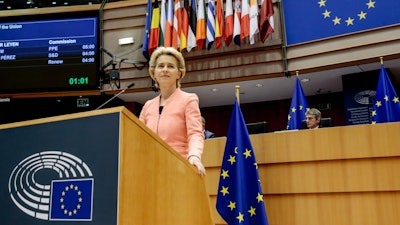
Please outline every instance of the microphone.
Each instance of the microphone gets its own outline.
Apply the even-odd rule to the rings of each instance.
[[[128,89],[134,86],[136,84],[134,83],[130,83],[132,84],[128,85],[126,89]]]
[[[131,83],[131,84],[126,87],[128,88],[123,89],[108,100],[99,106],[94,110],[96,110],[100,109],[108,103],[110,102],[117,97],[122,94],[128,89],[134,86],[135,84],[136,83]]]

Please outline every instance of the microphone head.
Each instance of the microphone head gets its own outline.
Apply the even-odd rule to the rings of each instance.
[[[134,86],[136,84],[134,83],[131,84],[127,86],[128,89]]]

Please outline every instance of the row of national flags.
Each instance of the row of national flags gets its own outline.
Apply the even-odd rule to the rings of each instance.
[[[144,35],[142,51],[146,59],[149,59],[151,54],[158,46],[173,47],[181,52],[185,50],[189,52],[193,49],[201,50],[206,49],[210,50],[214,45],[217,49],[222,47],[224,42],[225,46],[229,46],[233,43],[239,46],[248,40],[249,44],[254,44],[258,41],[265,42],[270,35],[274,32],[273,11],[272,0],[261,0],[261,5],[258,4],[257,0],[225,0],[225,8],[223,0],[182,0],[161,0],[161,2],[148,0]]]
[[[378,83],[373,108],[374,108],[371,114],[371,120],[372,124],[379,123],[391,122],[395,122],[400,121],[400,100],[390,80],[386,70],[382,62],[380,71]],[[287,129],[290,130],[302,129],[302,121],[306,120],[305,114],[309,109],[308,104],[299,79],[297,75],[290,108],[288,115],[288,120]]]

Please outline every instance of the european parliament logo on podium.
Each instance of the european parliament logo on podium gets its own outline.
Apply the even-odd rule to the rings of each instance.
[[[10,198],[17,208],[18,208],[24,213],[39,220],[68,221],[91,221],[93,212],[93,203],[94,181],[93,175],[89,167],[78,157],[69,153],[60,151],[43,151],[29,156],[24,159],[16,165],[9,177],[9,181],[8,185]]]

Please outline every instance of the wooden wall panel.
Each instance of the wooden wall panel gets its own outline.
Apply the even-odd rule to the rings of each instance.
[[[269,224],[280,225],[372,225],[380,224],[395,225],[400,219],[398,212],[400,208],[400,142],[396,140],[400,130],[400,123],[386,123],[388,124],[351,126],[308,130],[251,135],[251,139],[257,160]],[[220,175],[220,167],[227,138],[206,139],[203,160],[207,170],[206,183],[206,189],[209,195],[213,218],[215,224],[225,224],[215,209],[216,199]]]

